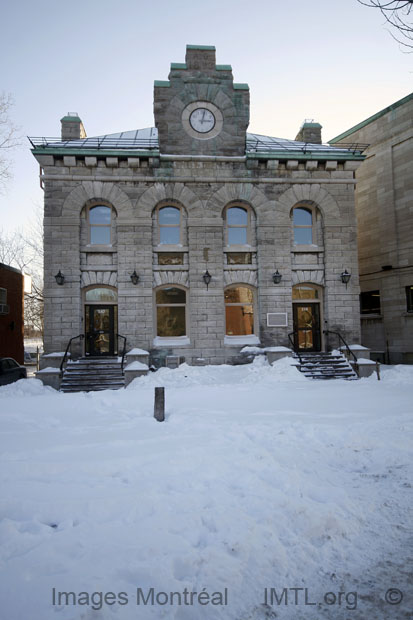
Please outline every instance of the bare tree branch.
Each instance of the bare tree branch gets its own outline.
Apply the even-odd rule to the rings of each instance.
[[[0,191],[4,191],[7,182],[11,177],[11,162],[9,156],[10,151],[21,144],[21,137],[19,134],[19,128],[14,125],[10,117],[10,109],[14,106],[14,101],[11,95],[4,92],[0,94]]]
[[[413,53],[413,0],[356,0],[361,4],[370,8],[374,8],[379,9],[390,29],[389,30],[390,35],[402,46],[402,51]]]

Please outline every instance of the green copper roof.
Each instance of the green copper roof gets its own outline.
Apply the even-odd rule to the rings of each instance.
[[[187,69],[187,67],[186,63],[171,63],[170,68],[173,69]]]
[[[60,119],[61,121],[72,122],[82,122],[79,116],[71,116],[67,115]]]
[[[302,126],[302,128],[312,128],[310,127],[317,128],[322,128],[321,124],[316,122],[304,122]]]
[[[340,141],[360,129],[366,126],[391,111],[396,109],[409,101],[413,99],[413,93],[410,94],[394,103],[370,117],[356,125],[351,128],[338,136],[330,140],[329,143],[335,143]]]
[[[154,82],[154,86],[157,87],[170,87],[170,83],[169,81],[155,80]]]
[[[216,50],[215,46],[197,45],[186,45],[186,49],[192,50],[196,50],[196,49],[200,50],[204,50],[215,51]]]
[[[246,83],[234,83],[233,86],[234,90],[249,90],[249,85]]]
[[[232,66],[230,65],[216,65],[215,68],[218,71],[232,71]]]

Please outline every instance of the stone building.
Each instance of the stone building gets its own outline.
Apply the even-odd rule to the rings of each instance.
[[[368,144],[365,160],[356,172],[356,205],[361,296],[360,300],[361,318],[361,330],[363,343],[377,353],[386,363],[413,363],[413,92],[332,140],[331,144],[338,145],[351,142]]]
[[[231,65],[216,65],[214,46],[188,46],[185,63],[172,63],[168,81],[154,81],[154,127],[98,137],[87,137],[79,116],[71,114],[62,118],[62,137],[55,140],[32,138],[33,153],[38,162],[45,196],[45,353],[62,351],[71,337],[82,334],[85,355],[109,355],[117,352],[117,334],[127,337],[127,348],[138,347],[150,351],[152,364],[161,365],[173,358],[194,364],[236,362],[244,345],[289,346],[289,333],[301,350],[316,351],[326,348],[324,328],[340,331],[349,343],[360,342],[358,262],[354,202],[355,172],[363,158],[359,151],[332,147],[321,143],[321,126],[314,122],[304,123],[295,141],[247,133],[249,118],[249,85],[233,81]],[[343,284],[342,272],[351,273],[349,284]]]

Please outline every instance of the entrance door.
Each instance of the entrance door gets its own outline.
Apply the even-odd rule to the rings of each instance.
[[[97,356],[114,355],[114,345],[115,341],[114,328],[114,306],[92,305],[85,305],[86,345],[86,355]]]
[[[293,303],[294,332],[294,339],[296,348],[300,351],[305,351],[309,352],[321,350],[320,312],[320,305],[315,303]]]

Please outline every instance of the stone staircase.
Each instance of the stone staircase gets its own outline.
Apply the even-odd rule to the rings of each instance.
[[[300,353],[301,361],[295,353],[295,357],[299,363],[297,367],[299,371],[303,373],[306,377],[319,380],[334,379],[339,379],[354,380],[359,378],[344,355],[337,353],[317,352],[315,353]]]
[[[97,358],[89,357],[83,357],[74,362],[69,361],[64,371],[60,388],[60,391],[67,393],[72,392],[81,392],[100,391],[109,389],[116,390],[125,387],[125,380],[121,368],[121,363],[117,357],[101,357]]]

